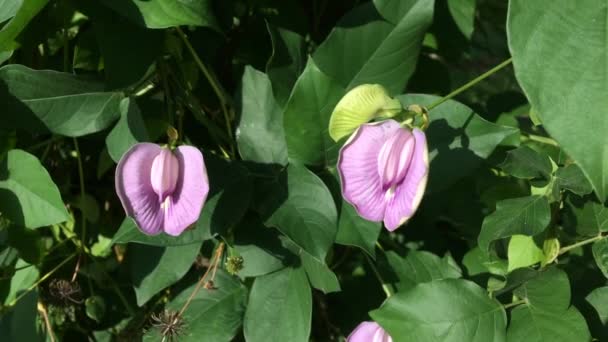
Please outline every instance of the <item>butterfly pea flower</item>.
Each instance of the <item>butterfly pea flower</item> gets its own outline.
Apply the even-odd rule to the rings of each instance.
[[[348,337],[346,342],[392,342],[392,339],[385,330],[381,328],[377,323],[369,321],[364,321],[357,326],[351,333]]]
[[[428,154],[425,134],[418,128],[411,129],[403,127],[397,122],[392,119],[379,122],[361,125],[344,145],[340,151],[338,162],[338,170],[342,185],[342,194],[346,201],[353,205],[360,216],[371,221],[383,221],[386,228],[391,232],[406,222],[415,212],[422,198],[426,186],[428,171]]]
[[[115,178],[116,191],[126,213],[133,218],[142,232],[149,235],[154,235],[164,232],[173,236],[179,235],[189,226],[195,222],[198,218],[209,191],[209,185],[207,173],[202,154],[198,149],[190,146],[180,146],[173,150],[169,148],[150,143],[140,143],[135,145],[123,155],[117,166]]]

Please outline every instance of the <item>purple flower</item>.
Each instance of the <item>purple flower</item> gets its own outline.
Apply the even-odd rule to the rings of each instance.
[[[338,170],[341,179],[343,197],[354,206],[360,216],[371,221],[383,221],[388,230],[393,231],[408,220],[415,212],[422,198],[426,185],[428,170],[428,156],[426,139],[424,133],[415,127],[412,131],[401,127],[399,123],[393,120],[387,120],[380,122],[361,125],[350,138],[341,149],[338,164]]]
[[[181,146],[172,151],[168,148],[149,143],[140,143],[135,145],[127,152],[123,156],[117,166],[115,178],[116,191],[128,216],[133,217],[140,229],[146,234],[154,235],[163,231],[170,235],[177,236],[198,219],[209,190],[209,183],[203,157],[199,150],[190,146]]]
[[[359,324],[347,338],[347,342],[392,342],[392,339],[376,322],[366,321]]]

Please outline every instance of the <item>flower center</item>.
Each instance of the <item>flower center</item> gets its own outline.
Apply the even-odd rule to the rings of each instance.
[[[176,187],[179,174],[179,163],[177,158],[169,148],[162,148],[160,153],[155,158],[152,164],[151,175],[151,184],[154,191],[159,196],[159,203],[164,204],[168,208],[168,203],[165,203],[168,196],[172,194]]]
[[[404,129],[399,129],[387,140],[384,143],[378,156],[378,172],[381,180],[382,188],[385,193],[386,198],[389,199],[394,195],[396,187],[404,180],[411,162],[415,145],[415,140],[412,133],[408,130]]]

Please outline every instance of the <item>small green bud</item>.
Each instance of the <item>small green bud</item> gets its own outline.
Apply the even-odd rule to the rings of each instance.
[[[228,257],[225,265],[227,270],[230,274],[235,275],[241,270],[242,270],[244,261],[242,257],[240,256],[231,256],[229,257]]]

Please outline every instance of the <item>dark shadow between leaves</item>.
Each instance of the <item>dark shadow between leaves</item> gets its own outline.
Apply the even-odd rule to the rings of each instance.
[[[37,117],[32,110],[11,93],[5,81],[0,78],[0,103],[2,103],[2,110],[4,114],[0,115],[0,129],[22,129],[32,134],[49,133],[44,122]]]
[[[472,111],[464,125],[458,128],[451,127],[445,119],[441,119],[432,121],[427,131],[427,135],[430,156],[429,179],[427,193],[431,193],[441,191],[459,179],[466,176],[472,170],[482,163],[483,159],[478,156],[469,149],[470,140],[465,131],[474,116]]]

